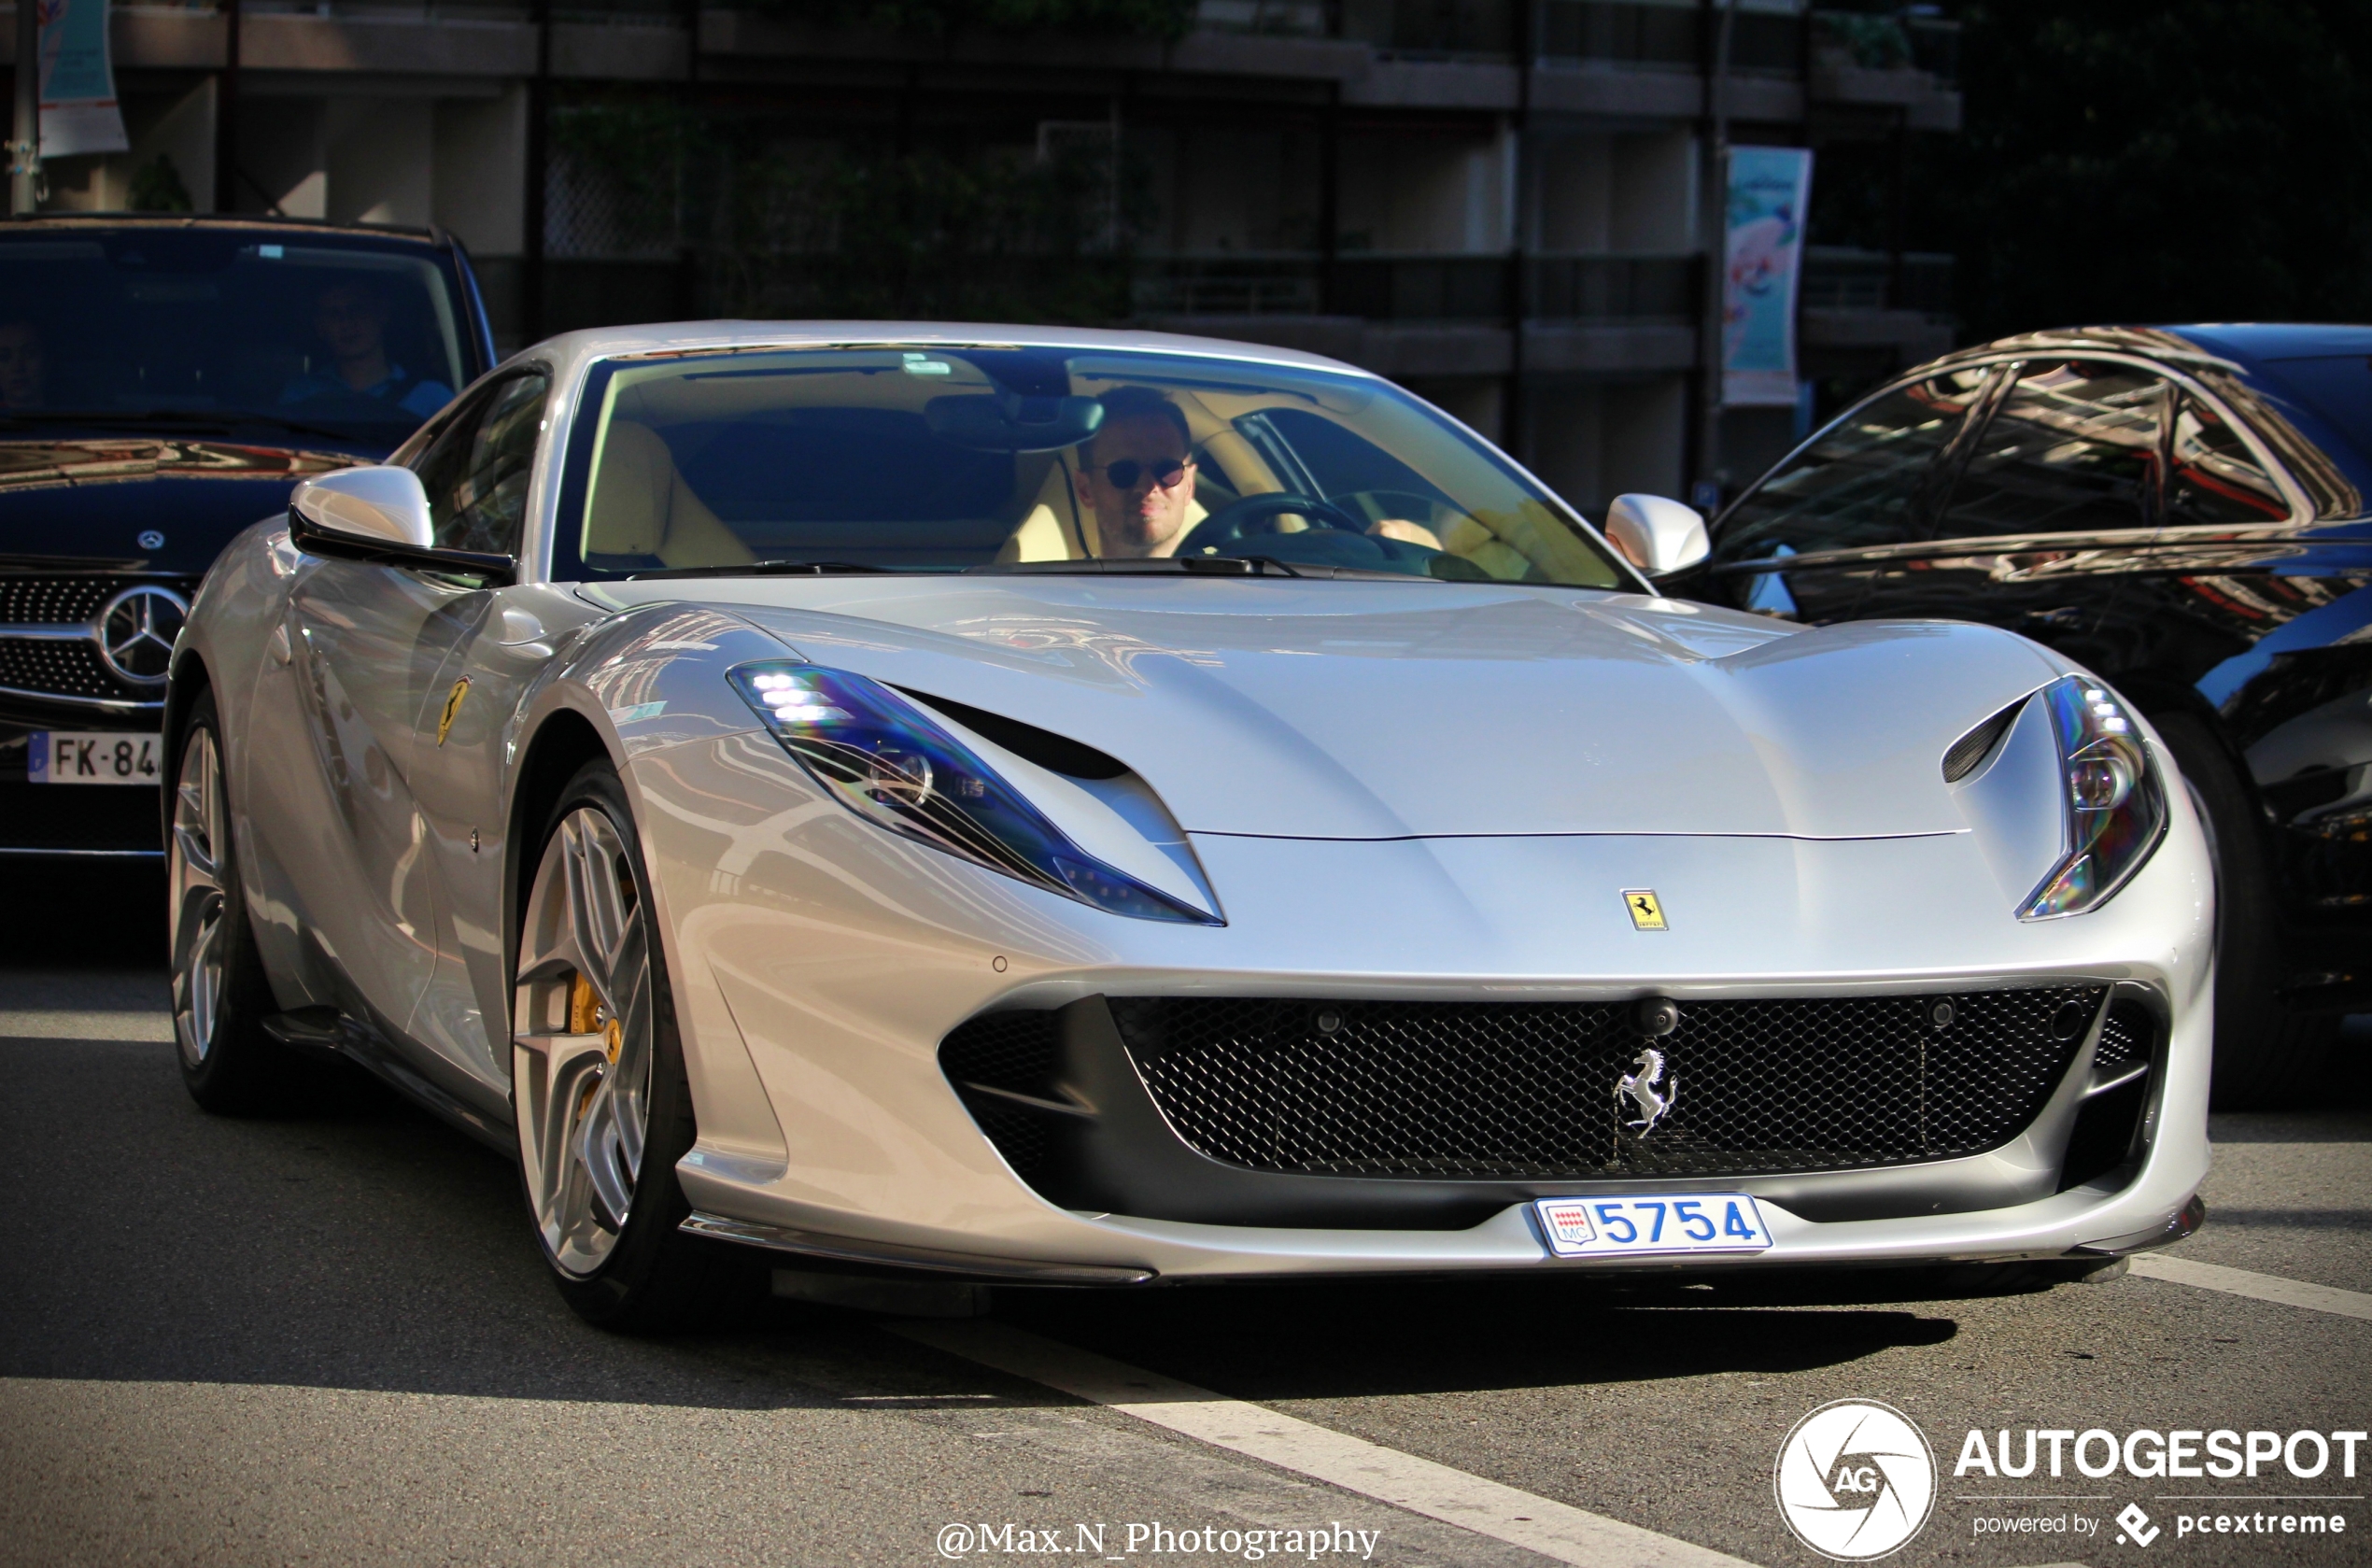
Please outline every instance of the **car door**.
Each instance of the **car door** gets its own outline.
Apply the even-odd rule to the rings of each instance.
[[[440,921],[428,825],[415,789],[424,710],[432,718],[445,694],[437,680],[486,594],[473,579],[381,563],[318,557],[305,559],[290,594],[289,611],[295,693],[326,833],[307,863],[304,900],[315,940],[353,992],[340,1005],[433,1069],[440,1053],[417,1051],[410,1022],[437,966]],[[501,403],[507,380],[478,390],[439,425],[414,460],[435,513],[449,516],[486,478],[470,462],[483,426]],[[461,538],[467,530],[445,526],[441,516],[439,537]]]
[[[506,1104],[510,1072],[508,983],[503,888],[507,825],[503,798],[509,717],[566,635],[599,613],[560,588],[530,583],[482,587],[457,600],[450,609],[456,633],[432,684],[434,701],[419,715],[414,781],[437,886],[438,962],[413,1022],[413,1033],[449,1066],[468,1075],[483,1102]],[[550,392],[549,376],[538,369],[515,375],[495,391],[471,432],[466,456],[457,449],[428,489],[440,546],[522,556]]]

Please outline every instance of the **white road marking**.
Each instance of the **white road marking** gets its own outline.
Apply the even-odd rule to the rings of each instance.
[[[0,1038],[92,1040],[122,1040],[171,1043],[175,1038],[170,1012],[160,1010],[154,1012],[98,1011],[27,1009],[23,1010],[0,1010]]]
[[[2372,1294],[2319,1285],[2190,1259],[2141,1253],[2130,1258],[2130,1273],[2212,1291],[2372,1321]]]
[[[886,1326],[903,1336],[1097,1404],[1192,1438],[1583,1568],[1754,1568],[1740,1559],[1568,1505],[1283,1414],[994,1322],[912,1322]]]

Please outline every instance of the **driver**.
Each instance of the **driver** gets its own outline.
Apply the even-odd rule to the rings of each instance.
[[[310,371],[289,381],[278,399],[283,405],[342,393],[358,394],[388,403],[424,420],[452,399],[452,388],[433,379],[411,374],[387,356],[384,334],[389,313],[389,303],[380,290],[367,282],[348,281],[330,284],[318,294],[313,324],[332,360],[332,372]]]
[[[1183,412],[1164,395],[1147,387],[1120,387],[1100,397],[1105,417],[1091,439],[1079,451],[1079,504],[1094,515],[1105,558],[1165,558],[1173,555],[1193,523],[1195,472],[1190,431]]]
[[[1105,417],[1093,437],[1080,449],[1080,506],[1094,515],[1106,558],[1171,557],[1204,514],[1194,503],[1196,473],[1190,430],[1184,413],[1165,395],[1148,387],[1121,387],[1101,396]],[[1442,551],[1442,543],[1430,528],[1405,519],[1386,518],[1369,524],[1366,533]]]

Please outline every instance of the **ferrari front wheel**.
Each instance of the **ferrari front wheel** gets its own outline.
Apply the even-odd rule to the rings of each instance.
[[[261,1027],[273,1009],[272,992],[247,919],[237,859],[217,704],[210,690],[201,692],[193,704],[176,754],[166,841],[172,1014],[182,1078],[194,1101],[210,1112],[236,1114],[270,1109],[288,1087],[288,1054]]]
[[[678,1229],[689,1210],[673,1168],[696,1139],[694,1110],[632,815],[618,774],[606,761],[588,764],[572,778],[545,823],[525,906],[514,976],[513,1099],[526,1202],[540,1248],[564,1299],[587,1321],[619,1330],[648,1331],[678,1326],[713,1305],[726,1282],[715,1248]]]

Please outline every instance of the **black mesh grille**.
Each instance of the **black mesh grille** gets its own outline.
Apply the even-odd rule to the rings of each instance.
[[[88,623],[110,597],[139,580],[101,575],[0,575],[0,624],[63,624]]]
[[[2096,1072],[2111,1072],[2149,1057],[2154,1027],[2148,1014],[2127,1002],[2112,1005],[2096,1046],[2094,1061]]]
[[[2004,1144],[2032,1122],[2065,1072],[2103,996],[2102,988],[2077,986],[1952,995],[1951,1023],[1934,1027],[1937,997],[1865,997],[1685,1003],[1678,1030],[1653,1041],[1671,1104],[1643,1139],[1625,1127],[1643,1113],[1616,1089],[1646,1049],[1625,1005],[1115,998],[1110,1006],[1137,1068],[1162,1112],[1188,1143],[1210,1157],[1260,1170],[1336,1175],[1523,1178],[1731,1175],[1863,1167],[1972,1154]]]
[[[0,639],[0,687],[77,697],[160,702],[164,695],[162,682],[137,684],[120,680],[106,668],[94,644],[87,641],[31,641]]]
[[[1043,1115],[977,1091],[980,1086],[1042,1097],[1049,1095],[1057,1060],[1058,1028],[1055,1013],[1041,1011],[1017,1011],[982,1016],[961,1025],[942,1042],[939,1061],[979,1125],[1016,1173],[1027,1179],[1044,1170],[1052,1144]]]

